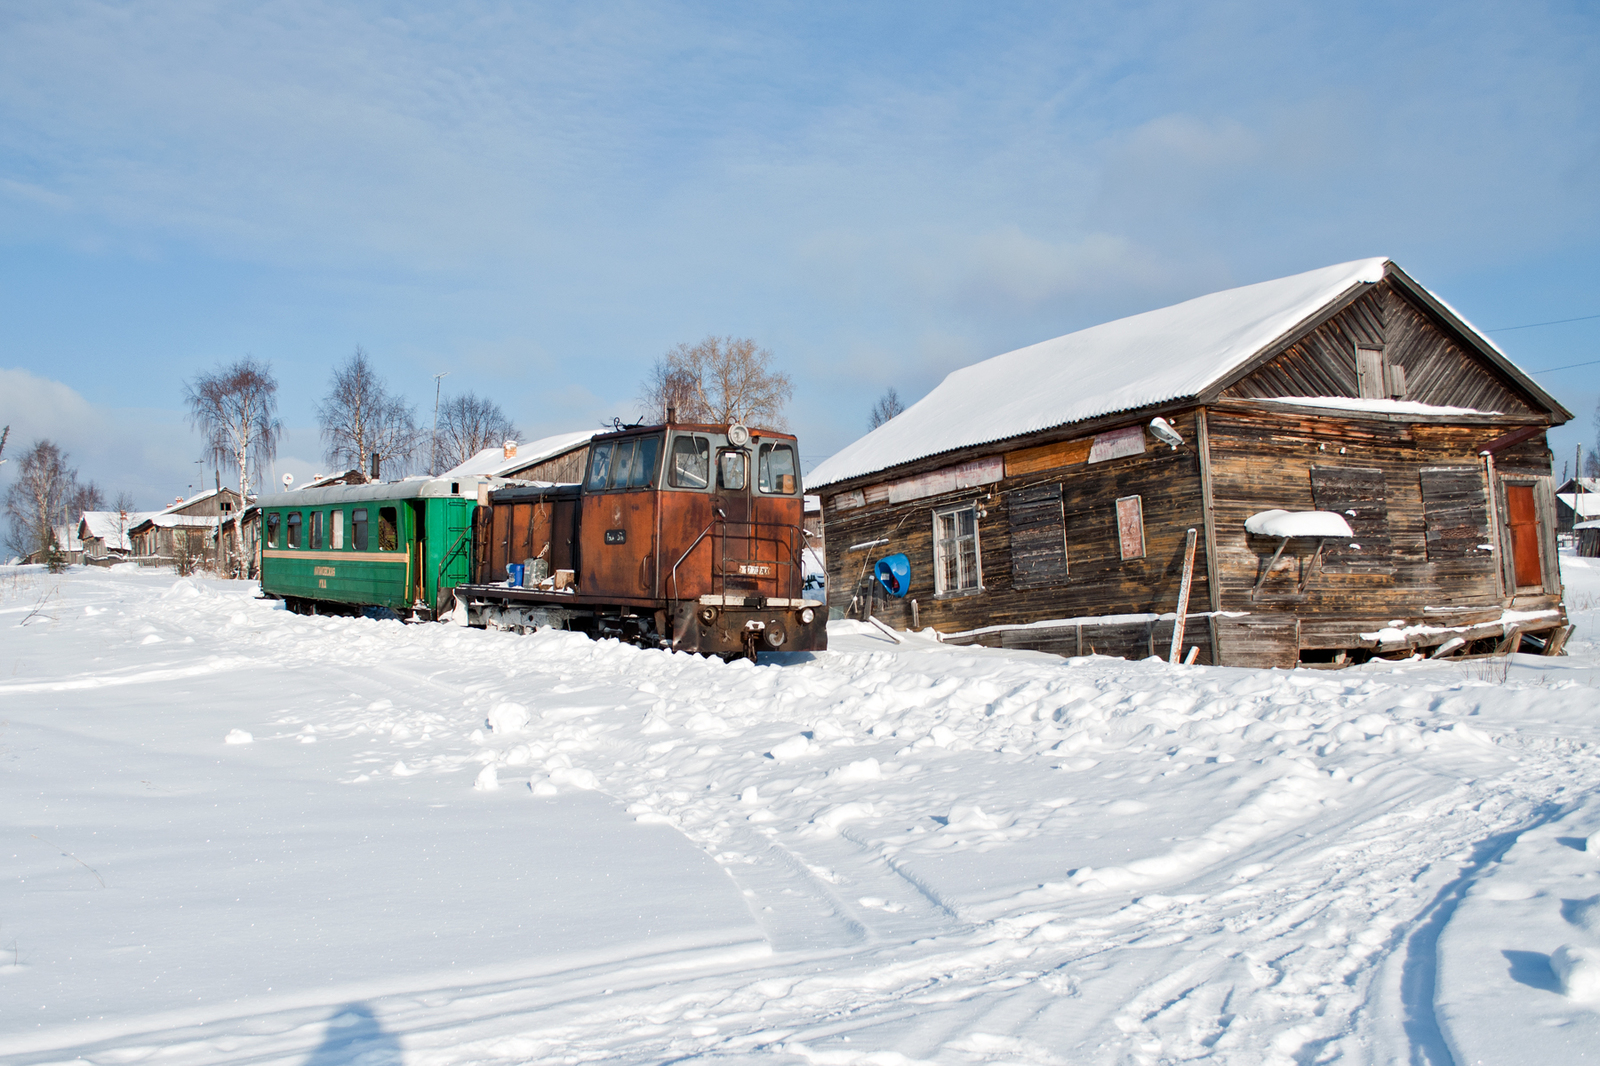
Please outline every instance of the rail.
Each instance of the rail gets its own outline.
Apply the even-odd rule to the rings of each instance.
[[[719,514],[713,518],[672,566],[670,573],[671,592],[670,599],[679,600],[678,570],[703,541],[720,527],[720,551],[715,557],[711,576],[713,595],[726,596],[726,580],[728,568],[728,542],[730,538],[750,544],[766,541],[787,547],[789,558],[749,560],[755,562],[786,566],[798,574],[803,567],[804,531],[799,527],[789,523],[742,521],[731,521]],[[764,537],[759,533],[761,529],[781,530],[785,535]],[[741,527],[751,530],[746,534],[729,534],[728,526]]]

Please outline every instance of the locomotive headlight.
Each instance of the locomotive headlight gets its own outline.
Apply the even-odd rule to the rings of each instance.
[[[809,607],[802,609],[799,615],[800,620],[803,624],[807,625],[811,624],[814,618],[814,610]]]

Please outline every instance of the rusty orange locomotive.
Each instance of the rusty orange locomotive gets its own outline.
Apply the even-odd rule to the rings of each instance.
[[[522,630],[547,625],[622,639],[644,646],[753,659],[758,651],[814,651],[826,648],[826,606],[803,595],[803,502],[796,440],[792,435],[742,426],[669,423],[663,425],[630,427],[594,437],[582,483],[484,489],[472,521],[472,581],[454,588],[456,610],[465,610],[469,625]]]

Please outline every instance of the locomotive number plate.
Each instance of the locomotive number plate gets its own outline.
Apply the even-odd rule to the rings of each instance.
[[[767,577],[773,576],[774,570],[773,566],[769,564],[747,564],[739,564],[738,569],[739,574],[744,576]]]
[[[609,545],[622,544],[626,542],[626,529],[611,529],[604,532],[604,542]]]
[[[314,575],[321,577],[331,577],[335,576],[335,568],[330,566],[316,566],[314,569]]]

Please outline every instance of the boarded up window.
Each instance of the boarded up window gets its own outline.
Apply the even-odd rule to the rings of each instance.
[[[1047,587],[1064,584],[1068,576],[1068,559],[1066,550],[1062,496],[1059,482],[1017,490],[1009,494],[1010,534],[1013,587],[1020,589]]]
[[[1385,365],[1384,351],[1381,347],[1358,345],[1356,349],[1356,359],[1359,397],[1363,398],[1380,399],[1387,397],[1384,369]]]
[[[1420,478],[1425,521],[1427,556],[1430,560],[1471,557],[1490,554],[1491,546],[1486,497],[1482,470],[1475,466],[1422,468]]]
[[[1142,501],[1140,496],[1121,497],[1115,502],[1121,559],[1126,560],[1143,557],[1145,553],[1144,532],[1142,518]]]
[[[1312,467],[1310,473],[1315,509],[1336,512],[1345,517],[1353,533],[1351,540],[1329,539],[1324,547],[1323,566],[1324,571],[1350,573],[1393,573],[1385,480],[1381,469],[1346,467]]]

